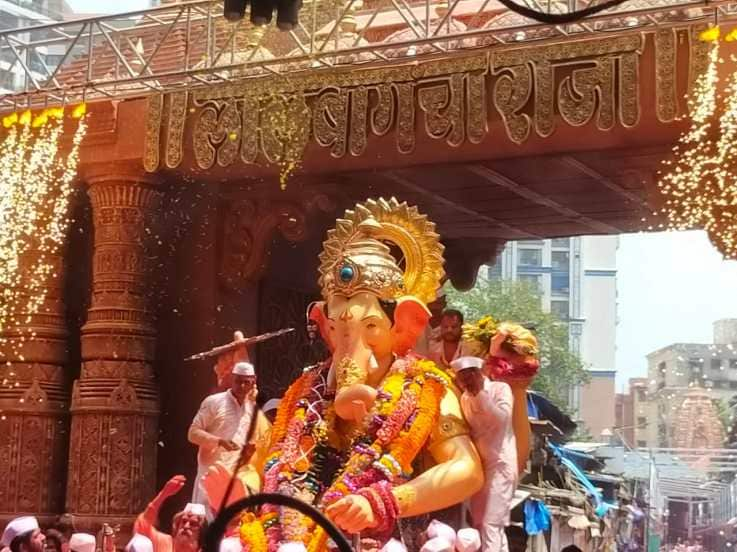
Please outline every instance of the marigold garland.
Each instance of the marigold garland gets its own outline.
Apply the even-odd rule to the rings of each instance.
[[[251,513],[245,513],[241,519],[240,534],[241,541],[244,545],[246,552],[268,552],[267,541],[262,522]]]
[[[285,394],[275,420],[268,457],[264,467],[264,492],[278,492],[314,504],[317,497],[321,497],[317,506],[321,509],[349,494],[360,494],[369,498],[373,508],[385,516],[375,534],[383,539],[394,525],[398,510],[391,489],[393,485],[401,484],[412,474],[412,463],[428,439],[438,418],[441,400],[450,382],[449,376],[432,362],[412,355],[394,362],[378,391],[376,402],[347,444],[336,429],[337,422],[331,396],[321,394],[315,387],[322,369],[307,372],[291,385]],[[309,552],[327,551],[327,534],[309,518],[287,508],[264,505],[256,522],[247,521],[243,524],[260,523],[263,530],[258,534],[251,528],[241,529],[242,539],[263,537],[267,552],[276,552],[280,545],[287,542],[302,542]]]

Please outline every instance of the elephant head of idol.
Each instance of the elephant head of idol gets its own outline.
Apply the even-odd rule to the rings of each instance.
[[[434,299],[443,275],[443,249],[433,223],[414,208],[393,198],[367,201],[346,212],[343,219],[338,219],[336,228],[329,231],[320,260],[320,283],[324,301],[314,304],[309,317],[318,323],[321,334],[334,354],[328,382],[335,387],[335,413],[345,420],[358,421],[369,411],[376,396],[376,390],[396,357],[404,355],[413,347],[429,321],[430,315],[426,305]]]

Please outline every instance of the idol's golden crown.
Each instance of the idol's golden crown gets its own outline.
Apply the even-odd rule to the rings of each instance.
[[[336,228],[329,231],[320,256],[320,284],[325,298],[338,294],[349,296],[362,292],[372,293],[384,300],[394,300],[407,295],[415,296],[426,303],[434,300],[444,274],[443,265],[443,247],[435,230],[435,225],[415,208],[393,198],[389,200],[369,200],[345,212],[344,218],[337,220]],[[390,245],[396,250],[395,257]]]

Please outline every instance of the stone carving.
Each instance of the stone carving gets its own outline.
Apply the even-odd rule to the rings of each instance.
[[[54,255],[51,259],[46,251],[46,260],[54,266],[53,275],[46,279],[46,296],[41,307],[22,328],[9,326],[0,337],[0,356],[3,360],[0,370],[0,453],[0,522],[6,522],[21,512],[32,512],[47,522],[63,511],[63,484],[66,467],[66,457],[68,393],[64,384],[64,365],[67,358],[65,316],[61,293],[64,283],[65,265],[62,257]],[[36,262],[38,252],[31,250],[21,260],[22,267]],[[27,335],[35,335],[34,340],[23,340]]]
[[[680,448],[723,448],[725,440],[725,429],[720,419],[715,405],[706,389],[694,388],[686,393],[678,411],[673,434],[674,442],[672,446]]]
[[[155,339],[153,314],[148,304],[146,293],[156,248],[150,221],[162,197],[154,182],[134,173],[90,179],[89,193],[92,205],[95,240],[94,244],[92,296],[86,324],[82,328],[82,369],[80,379],[74,383],[71,408],[72,414],[67,495],[67,510],[75,516],[77,528],[94,531],[102,520],[129,528],[145,499],[155,491],[155,472],[142,466],[156,464],[156,432],[158,412],[158,395],[151,364],[154,357]],[[167,150],[167,162],[177,155]]]
[[[257,280],[266,268],[265,251],[269,244],[269,238],[276,229],[289,241],[296,242],[304,240],[307,236],[307,216],[310,211],[317,209],[327,212],[335,208],[325,196],[320,195],[300,205],[289,202],[256,201],[248,199],[229,199],[226,204],[222,237],[223,242],[220,275],[222,284],[232,290],[243,288],[246,284]]]

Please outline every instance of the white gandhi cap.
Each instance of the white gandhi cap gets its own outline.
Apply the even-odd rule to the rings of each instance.
[[[139,534],[135,534],[128,543],[125,548],[125,552],[153,552],[153,544],[151,540],[147,537],[143,535]]]
[[[69,550],[73,552],[95,552],[96,546],[96,540],[93,535],[85,533],[73,533],[69,541]]]
[[[9,522],[4,531],[0,540],[0,545],[5,546],[9,546],[13,540],[17,537],[40,528],[37,519],[32,516],[24,516],[13,519]]]
[[[481,547],[481,542],[479,533],[476,529],[470,528],[462,528],[457,533],[456,548],[457,552],[477,552]]]
[[[234,365],[232,371],[232,375],[249,376],[255,377],[255,370],[253,364],[246,362],[239,362]]]
[[[268,412],[273,410],[277,410],[281,402],[281,399],[273,398],[272,398],[264,404],[263,409],[262,407],[263,412]]]
[[[455,373],[468,369],[479,369],[483,368],[484,360],[478,357],[469,356],[465,356],[451,362],[450,365]]]
[[[206,510],[204,505],[196,503],[189,503],[184,507],[183,513],[204,517],[206,516]]]

